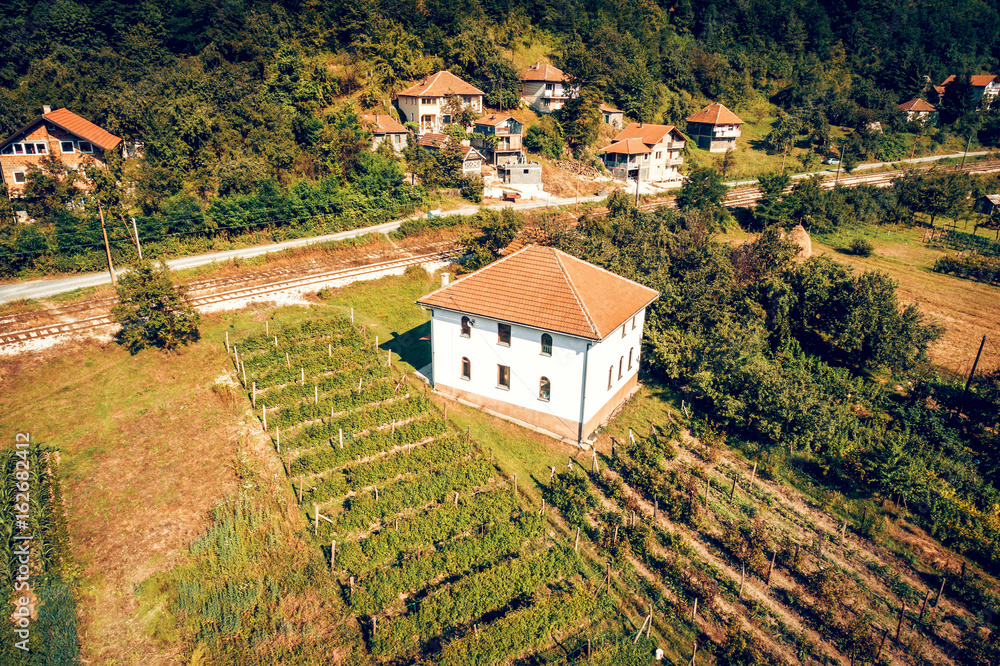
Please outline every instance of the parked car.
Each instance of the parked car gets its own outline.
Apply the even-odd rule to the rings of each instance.
[[[824,161],[825,164],[832,165],[836,165],[840,164],[840,160],[834,157],[830,157],[825,160]]]

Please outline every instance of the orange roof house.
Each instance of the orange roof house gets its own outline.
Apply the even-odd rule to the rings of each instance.
[[[447,71],[442,70],[433,75],[402,91],[397,96],[397,104],[406,121],[418,124],[420,133],[427,132],[440,132],[444,127],[452,122],[452,116],[445,107],[450,97],[456,98],[462,107],[482,113],[484,92]]]
[[[978,74],[968,77],[972,90],[970,94],[973,102],[987,109],[1000,92],[1000,76],[989,74]],[[948,86],[957,80],[956,75],[950,75],[938,86],[933,87],[938,99],[942,99]]]
[[[568,85],[568,78],[563,71],[547,63],[537,63],[520,73],[519,78],[521,82],[523,99],[534,109],[542,113],[550,113],[561,108],[571,96],[573,91]]]
[[[106,166],[105,153],[121,146],[121,139],[65,108],[52,111],[47,107],[43,107],[43,113],[18,130],[7,136],[0,144],[0,171],[10,194],[15,195],[23,192],[29,167],[39,165],[47,156],[55,157],[71,169],[78,169],[84,166]]]
[[[915,120],[925,121],[936,120],[938,116],[938,109],[923,99],[915,98],[897,106],[897,108],[907,114],[907,122]]]
[[[640,344],[646,308],[659,296],[656,291],[553,248],[528,246],[475,272],[422,297],[416,303],[431,311],[432,366],[429,370],[436,391],[564,439],[581,442],[606,420],[637,388]]]
[[[624,112],[617,108],[602,102],[600,106],[600,110],[605,124],[609,124],[616,128],[620,129],[624,123]]]
[[[687,133],[697,144],[700,149],[707,150],[711,152],[726,152],[736,147],[736,139],[741,135],[740,126],[745,122],[720,103],[712,103],[687,119]]]
[[[381,143],[388,143],[396,152],[400,152],[408,146],[409,132],[404,126],[388,115],[374,114],[376,115],[364,115],[362,119],[364,123],[370,127],[374,135],[372,149],[375,150]]]
[[[649,182],[678,181],[682,178],[679,169],[683,161],[682,153],[685,143],[685,137],[675,126],[643,123],[631,123],[615,137],[611,145],[598,151],[605,166],[617,178],[624,180],[631,178]]]

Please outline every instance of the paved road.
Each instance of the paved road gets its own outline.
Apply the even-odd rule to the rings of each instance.
[[[222,262],[237,258],[247,258],[313,244],[347,239],[371,233],[383,234],[398,230],[403,220],[398,220],[369,227],[332,234],[291,240],[282,242],[179,258],[166,261],[167,265],[174,270],[190,268],[216,262]],[[110,275],[106,272],[91,273],[70,277],[27,281],[0,286],[0,303],[26,299],[39,299],[78,289],[111,283]],[[577,198],[564,198],[552,197],[547,200],[525,202],[512,204],[492,204],[484,207],[496,209],[507,207],[518,209],[529,209],[576,203]],[[480,206],[470,206],[461,209],[445,211],[449,215],[457,214],[472,215],[479,211]],[[599,201],[602,197],[587,196],[578,198],[580,202]],[[116,270],[118,276],[123,270]]]

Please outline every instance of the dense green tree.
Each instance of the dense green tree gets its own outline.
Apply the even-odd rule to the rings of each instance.
[[[118,279],[118,302],[111,310],[111,319],[122,327],[115,337],[130,353],[135,354],[146,348],[155,347],[170,351],[198,340],[200,317],[196,311],[185,302],[182,290],[175,288],[166,265],[145,261],[134,266]]]

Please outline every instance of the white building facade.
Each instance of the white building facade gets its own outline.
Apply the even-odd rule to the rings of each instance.
[[[426,132],[438,133],[454,121],[449,107],[449,100],[453,100],[462,108],[467,108],[477,113],[483,112],[483,92],[449,72],[443,70],[397,94],[397,105],[406,122],[417,123],[420,135]]]
[[[544,431],[559,438],[581,443],[637,389],[641,341],[646,308],[659,295],[654,291],[552,249],[530,246],[417,301],[431,311],[432,377],[435,390]],[[541,303],[547,296],[553,299],[554,312],[565,312],[565,307],[580,307],[580,317],[547,316],[544,309],[534,315],[521,306]],[[503,287],[510,284],[533,285],[537,293],[523,293],[523,301],[507,309],[507,298],[518,297]],[[549,279],[553,263],[563,269],[567,288]],[[596,301],[614,301],[610,310],[604,305],[593,306]],[[577,324],[590,321],[590,332]],[[530,272],[541,263],[540,276]],[[623,319],[609,330],[608,322]],[[547,318],[552,320],[549,326],[541,325]]]

